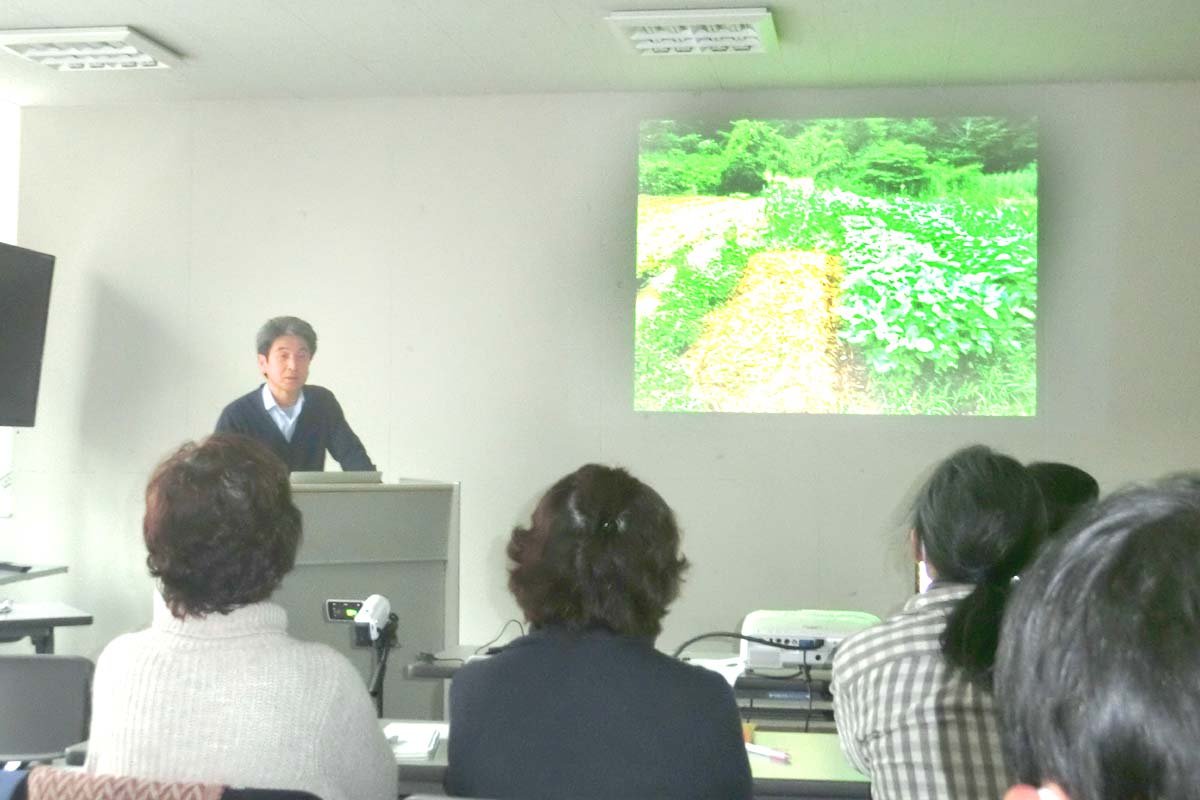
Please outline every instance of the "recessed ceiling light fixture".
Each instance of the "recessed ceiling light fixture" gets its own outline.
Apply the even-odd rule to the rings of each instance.
[[[770,11],[760,7],[754,8],[614,12],[605,18],[619,38],[638,55],[701,55],[760,54],[773,50],[778,43]]]
[[[0,47],[25,59],[65,72],[86,72],[102,70],[166,69],[177,62],[177,56],[165,47],[126,26],[118,27],[35,29],[0,31]]]

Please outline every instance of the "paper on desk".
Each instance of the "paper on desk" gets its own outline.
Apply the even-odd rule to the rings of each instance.
[[[383,731],[396,758],[426,758],[436,750],[440,740],[443,723],[393,722],[384,726]]]

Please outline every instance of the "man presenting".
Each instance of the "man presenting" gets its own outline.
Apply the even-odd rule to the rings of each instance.
[[[320,386],[306,385],[310,364],[317,347],[317,338],[312,326],[298,317],[285,316],[269,319],[257,333],[258,366],[266,380],[261,386],[226,406],[216,424],[215,433],[230,432],[246,435],[267,444],[293,471],[323,471],[326,449],[346,471],[371,471],[375,469],[359,439],[347,423],[343,411],[332,392]]]

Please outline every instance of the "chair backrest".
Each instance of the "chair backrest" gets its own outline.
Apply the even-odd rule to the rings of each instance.
[[[77,770],[43,766],[32,769],[29,773],[27,784],[27,800],[221,800],[225,786],[214,784],[162,782],[131,777],[93,774]]]
[[[87,738],[90,712],[91,680],[94,667],[91,661],[83,657],[45,654],[41,655],[0,655],[0,761],[26,761],[52,759],[60,756],[66,747]]]
[[[322,800],[311,793],[295,790],[229,788],[221,785],[186,782],[168,782],[132,777],[88,773],[81,770],[39,766],[29,771],[26,785],[19,790],[27,793],[18,795],[25,800],[122,800]]]

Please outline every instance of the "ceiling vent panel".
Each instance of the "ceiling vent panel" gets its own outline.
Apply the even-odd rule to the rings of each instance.
[[[126,26],[117,27],[37,29],[0,31],[0,47],[24,59],[64,72],[86,72],[120,70],[164,69],[178,64],[178,57],[165,47]]]
[[[737,9],[706,9],[616,12],[605,17],[617,36],[631,52],[646,56],[721,55],[761,54],[774,51],[778,43],[771,13],[765,8],[741,8]]]

